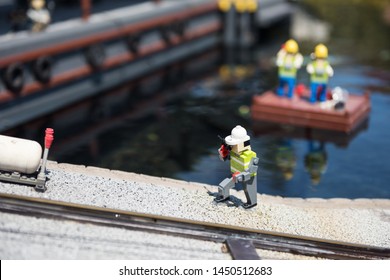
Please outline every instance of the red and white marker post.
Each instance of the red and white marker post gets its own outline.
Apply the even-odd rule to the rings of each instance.
[[[45,147],[43,156],[42,161],[40,172],[38,176],[40,178],[44,179],[45,177],[46,171],[46,167],[49,150],[51,146],[54,139],[54,130],[51,128],[46,128],[45,135]]]

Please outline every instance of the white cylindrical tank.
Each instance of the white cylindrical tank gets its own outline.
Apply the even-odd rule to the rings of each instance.
[[[42,152],[42,148],[39,143],[29,140],[6,136],[0,135],[0,171],[13,171],[30,174],[36,172],[40,164]]]

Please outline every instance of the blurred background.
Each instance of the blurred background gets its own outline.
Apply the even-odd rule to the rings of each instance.
[[[271,28],[257,30],[258,41],[254,47],[239,49],[216,48],[174,64],[80,102],[2,133],[42,142],[44,127],[53,127],[57,133],[49,159],[61,162],[95,166],[157,176],[161,176],[216,185],[229,175],[229,163],[219,161],[217,150],[221,144],[217,136],[228,136],[233,127],[239,124],[245,127],[251,136],[251,146],[261,160],[257,179],[259,193],[289,197],[390,198],[390,141],[390,0],[302,0],[293,2],[291,15]],[[252,97],[277,86],[278,81],[275,57],[282,44],[290,38],[294,38],[299,44],[300,50],[307,63],[317,43],[323,43],[329,48],[329,60],[335,73],[329,84],[330,88],[339,86],[352,93],[361,94],[370,91],[372,108],[369,119],[351,134],[345,134],[260,122],[251,119],[250,109]],[[309,85],[309,80],[304,65],[298,75],[298,81]],[[62,13],[56,20],[72,16]],[[97,1],[104,10],[105,1]],[[127,1],[110,1],[120,5]],[[61,7],[61,1],[56,1],[56,7]]]

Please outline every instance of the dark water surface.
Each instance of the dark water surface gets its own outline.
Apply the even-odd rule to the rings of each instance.
[[[351,6],[347,9],[332,3],[324,13],[311,7],[312,14],[303,13],[310,22],[303,25],[292,19],[290,34],[286,33],[284,27],[262,34],[264,41],[252,51],[247,50],[227,52],[216,50],[158,72],[143,80],[135,82],[19,128],[11,133],[20,136],[40,139],[41,135],[37,132],[49,125],[56,129],[56,140],[50,158],[62,162],[97,166],[218,185],[229,173],[229,163],[219,161],[217,150],[220,144],[217,135],[226,136],[235,125],[240,124],[246,127],[251,136],[252,149],[256,151],[261,161],[258,176],[258,189],[260,193],[292,197],[390,198],[390,26],[382,12],[382,7]],[[340,86],[353,93],[371,92],[372,110],[368,121],[351,135],[315,131],[255,122],[251,120],[249,109],[252,96],[276,86],[277,80],[274,58],[281,44],[291,36],[305,30],[313,19],[320,20],[320,26],[328,28],[325,34],[316,34],[313,38],[307,35],[297,38],[306,63],[320,35],[329,48],[330,60],[336,74],[330,81],[330,87]],[[299,74],[299,82],[308,83],[308,76],[303,68]],[[323,164],[309,167],[308,162],[314,158],[322,160]],[[340,8],[344,14],[342,23],[338,22]],[[359,20],[355,15],[364,13],[364,19]]]

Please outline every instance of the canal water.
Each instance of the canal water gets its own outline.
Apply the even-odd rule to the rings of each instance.
[[[235,125],[239,124],[245,127],[251,136],[251,147],[260,157],[260,167],[257,180],[259,193],[288,197],[353,198],[390,198],[390,124],[390,30],[389,7],[373,4],[364,5],[364,1],[357,5],[330,4],[320,8],[314,6],[298,7],[290,22],[260,33],[261,43],[251,50],[213,50],[151,74],[143,79],[135,81],[39,120],[32,122],[12,131],[15,136],[40,139],[44,127],[51,126],[56,130],[56,138],[50,158],[59,162],[89,165],[217,185],[229,174],[229,163],[220,161],[217,153],[220,143],[218,135],[226,137]],[[312,130],[259,122],[251,119],[250,108],[252,96],[274,88],[277,84],[277,71],[274,65],[276,54],[282,43],[293,36],[299,43],[306,64],[317,42],[325,42],[329,49],[330,59],[335,75],[330,81],[330,87],[342,87],[351,93],[362,94],[368,90],[371,94],[372,109],[368,120],[350,135]],[[299,82],[308,84],[308,77],[303,66],[299,73]],[[310,164],[315,158],[317,165]]]

